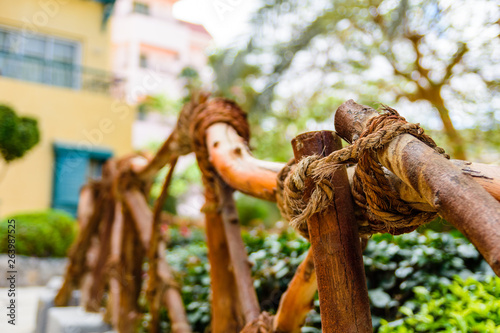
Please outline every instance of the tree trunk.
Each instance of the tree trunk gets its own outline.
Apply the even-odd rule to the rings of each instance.
[[[466,156],[464,144],[463,140],[460,134],[458,133],[453,124],[451,118],[449,114],[449,110],[445,106],[443,101],[441,98],[440,103],[435,104],[438,111],[443,124],[444,131],[448,139],[450,145],[452,149],[451,156],[457,159],[466,160]]]

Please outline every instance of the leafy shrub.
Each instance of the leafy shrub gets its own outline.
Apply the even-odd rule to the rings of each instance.
[[[12,108],[4,105],[0,105],[0,152],[4,159],[8,162],[21,157],[29,150],[39,142],[39,132],[36,119],[25,117],[18,117]]]
[[[250,196],[237,192],[235,197],[236,199],[236,206],[238,213],[240,222],[243,226],[254,225],[264,225],[268,227],[272,226],[276,220],[280,219],[280,214],[276,204],[254,198]]]
[[[374,235],[364,253],[364,261],[371,304],[374,327],[378,326],[380,318],[391,320],[395,318],[399,307],[414,295],[413,287],[422,286],[431,290],[450,283],[456,274],[464,278],[472,276],[479,280],[483,280],[485,276],[494,274],[471,243],[457,231],[450,233],[438,233],[428,230],[424,234],[412,233],[396,236],[386,234]]]
[[[456,275],[464,279],[470,277],[478,281],[487,281],[494,274],[473,246],[459,232],[447,233],[439,233],[429,230],[422,234],[416,232],[399,236],[385,234],[373,236],[364,253],[364,260],[371,303],[371,309],[375,331],[379,328],[380,324],[400,318],[402,305],[415,311],[423,307],[424,300],[417,295],[421,289],[415,287],[419,286],[433,292],[438,291],[453,283]],[[274,313],[277,309],[280,297],[284,293],[298,266],[304,258],[309,245],[307,241],[293,232],[287,231],[277,234],[270,234],[262,230],[254,230],[242,233],[252,267],[252,273],[261,309]],[[174,230],[172,239],[176,245],[169,250],[166,256],[182,283],[182,296],[187,309],[188,318],[195,332],[204,332],[210,321],[210,280],[206,246],[200,233],[190,235],[191,242],[183,242],[179,233]],[[316,298],[315,307],[308,318],[302,332],[320,332],[319,302]]]
[[[421,286],[413,288],[415,297],[407,302],[398,311],[406,317],[390,323],[384,320],[381,321],[382,325],[379,332],[383,333],[432,332],[442,331],[453,332],[500,332],[500,277],[487,277],[483,283],[470,278],[464,280],[457,276],[451,284],[443,284],[431,291]]]
[[[14,215],[0,221],[0,235],[5,238],[0,244],[0,253],[7,253],[7,239],[8,220],[15,219],[16,253],[22,255],[41,257],[64,257],[66,254],[76,235],[77,225],[74,219],[68,214],[64,212],[55,210],[49,210],[45,211]]]

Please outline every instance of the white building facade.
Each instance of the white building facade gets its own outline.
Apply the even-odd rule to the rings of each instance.
[[[113,71],[125,80],[123,92],[128,103],[132,105],[138,105],[147,96],[163,95],[170,99],[177,100],[183,95],[183,88],[184,82],[178,77],[184,67],[190,67],[197,70],[203,82],[208,82],[210,78],[205,50],[212,43],[212,38],[203,26],[190,23],[176,19],[173,15],[173,6],[178,0],[117,0],[111,20],[111,35],[113,49],[112,56]],[[137,119],[133,126],[132,140],[135,149],[144,149],[152,143],[158,143],[166,138],[175,124],[176,119],[155,113],[146,114],[145,119]]]
[[[132,104],[139,102],[146,95],[164,94],[173,99],[179,98],[182,93],[182,83],[177,77],[184,67],[191,67],[197,70],[202,78],[206,76],[206,67],[207,59],[205,55],[206,48],[210,45],[212,38],[203,26],[193,24],[176,19],[172,13],[172,8],[177,0],[117,0],[111,22],[112,29],[113,59],[113,69],[119,75],[126,78],[127,85],[125,90],[128,101]]]

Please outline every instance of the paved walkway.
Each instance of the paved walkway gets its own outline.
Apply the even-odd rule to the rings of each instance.
[[[7,315],[8,311],[7,307],[10,301],[7,288],[0,288],[0,332],[5,333],[31,333],[35,330],[36,315],[39,296],[45,287],[21,287],[16,289],[16,317],[15,326],[8,324],[9,317]]]

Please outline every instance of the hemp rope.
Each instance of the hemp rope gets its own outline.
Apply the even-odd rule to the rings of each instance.
[[[191,140],[191,146],[196,155],[199,167],[202,174],[202,179],[205,190],[206,201],[205,205],[201,210],[205,212],[214,211],[217,209],[219,201],[215,184],[217,172],[210,162],[208,150],[206,144],[206,130],[215,123],[226,123],[233,127],[240,136],[248,142],[250,135],[250,131],[246,114],[236,103],[230,100],[222,98],[213,98],[197,106],[191,119],[189,130]]]
[[[307,221],[312,215],[325,209],[334,200],[335,190],[331,180],[333,175],[340,166],[350,163],[357,163],[353,180],[352,192],[356,204],[362,208],[367,221],[358,222],[360,236],[366,238],[375,233],[382,233],[386,232],[396,235],[413,231],[419,226],[430,221],[436,217],[436,212],[425,212],[414,209],[402,200],[392,187],[385,176],[383,167],[378,160],[376,152],[401,134],[408,134],[412,135],[445,157],[450,158],[424,131],[418,124],[409,123],[392,108],[383,105],[383,113],[371,119],[365,130],[353,144],[330,154],[324,158],[316,155],[305,157],[297,163],[290,161],[278,175],[278,205],[284,218],[290,221],[290,224],[302,234],[308,238]],[[308,202],[304,202],[305,179],[310,177],[314,180],[315,186]]]

